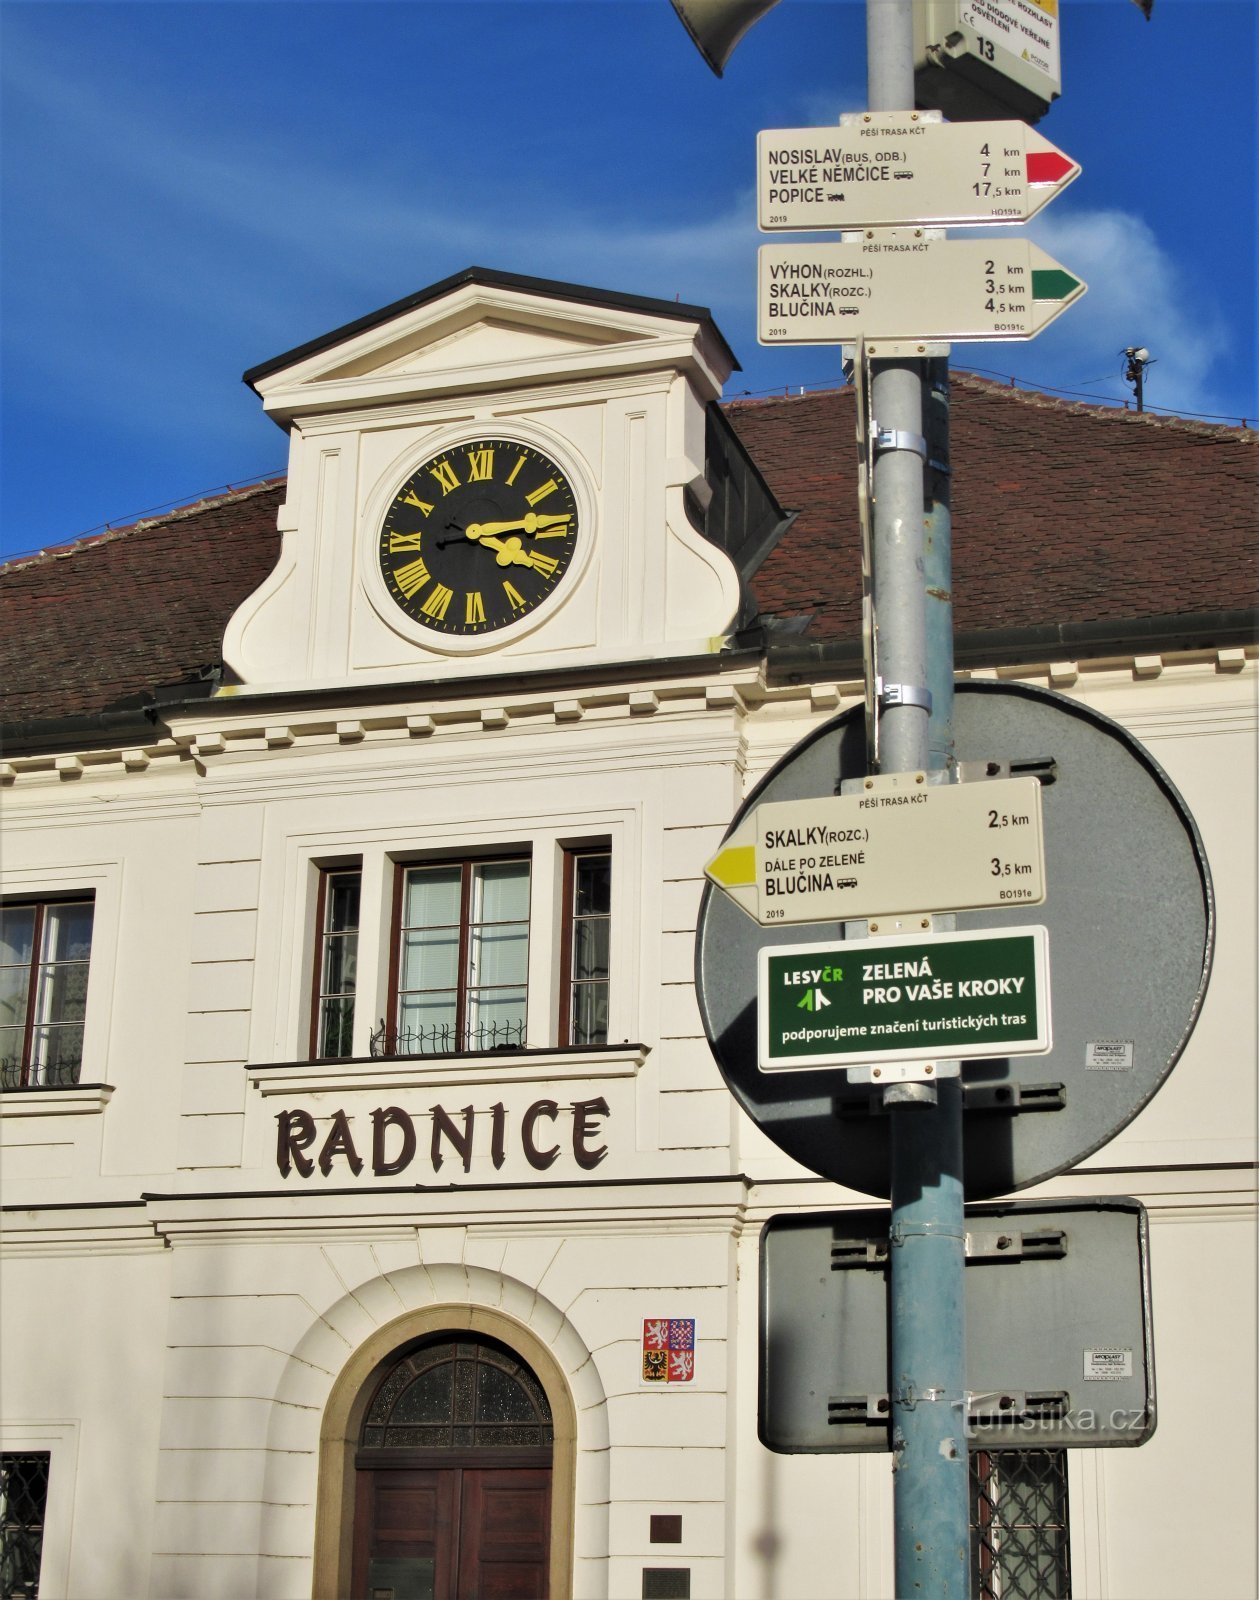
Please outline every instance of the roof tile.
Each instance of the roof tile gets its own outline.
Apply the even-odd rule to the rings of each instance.
[[[1134,620],[1242,609],[1259,605],[1256,510],[1259,505],[1259,433],[1065,402],[954,372],[951,396],[951,430],[954,623],[959,631]],[[0,567],[0,713],[6,723],[97,713],[151,697],[156,689],[189,681],[221,661],[223,631],[234,610],[270,573],[280,551],[275,517],[285,484],[274,480]],[[855,642],[860,632],[860,572],[853,390],[843,390],[728,404],[726,413],[782,505],[799,515],[753,580],[758,603],[769,618],[808,618],[808,639]]]

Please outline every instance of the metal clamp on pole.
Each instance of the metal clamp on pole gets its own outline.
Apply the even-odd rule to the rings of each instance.
[[[876,456],[889,451],[906,451],[916,454],[925,462],[928,458],[928,446],[925,436],[908,430],[898,429],[879,429],[876,423],[873,430],[873,451]]]
[[[881,708],[909,706],[923,709],[930,715],[933,708],[933,697],[930,689],[925,686],[885,683],[880,679],[878,685],[878,703]]]

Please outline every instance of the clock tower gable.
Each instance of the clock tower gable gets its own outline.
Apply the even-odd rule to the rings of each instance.
[[[737,623],[742,588],[734,562],[690,520],[710,494],[705,477],[706,410],[737,363],[704,308],[471,269],[252,369],[244,377],[291,439],[287,498],[279,513],[283,553],[266,582],[238,608],[225,633],[224,657],[240,688],[270,691],[588,666],[712,650]]]

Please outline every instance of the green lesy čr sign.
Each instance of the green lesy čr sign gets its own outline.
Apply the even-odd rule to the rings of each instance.
[[[946,934],[912,940],[872,939],[761,949],[759,996],[760,1067],[766,1072],[893,1061],[948,1059],[1045,1052],[1050,1048],[1047,933],[1043,926]]]

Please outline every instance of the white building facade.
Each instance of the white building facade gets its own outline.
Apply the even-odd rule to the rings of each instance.
[[[794,1165],[739,1110],[713,1062],[696,1007],[692,951],[704,869],[748,791],[794,744],[863,696],[859,671],[774,677],[760,644],[742,642],[749,574],[694,521],[707,500],[705,428],[733,360],[712,323],[696,310],[473,272],[253,373],[254,386],[292,440],[278,564],[227,621],[217,692],[167,705],[148,739],[47,734],[5,752],[2,830],[6,981],[12,993],[3,1112],[3,1371],[0,1452],[45,1464],[40,1600],[521,1596],[799,1600],[892,1595],[890,1455],[775,1455],[757,1440],[758,1235],[770,1215],[871,1203]],[[1160,649],[1140,653],[975,669],[1055,688],[1135,733],[1189,803],[1213,868],[1218,918],[1213,976],[1197,1031],[1165,1087],[1111,1144],[1034,1196],[1138,1195],[1150,1211],[1159,1428],[1140,1449],[1073,1449],[1066,1464],[1070,1593],[1107,1600],[1254,1594],[1255,648]]]

